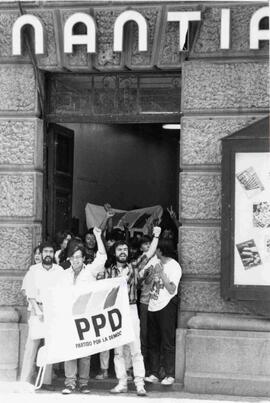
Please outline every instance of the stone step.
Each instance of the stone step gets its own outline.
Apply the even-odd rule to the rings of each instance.
[[[153,384],[145,383],[145,387],[147,391],[152,392],[163,392],[165,393],[174,391],[177,392],[183,391],[183,384],[179,382],[175,382],[172,386],[164,386],[159,383],[157,384]],[[117,379],[113,378],[107,378],[109,379],[102,380],[90,379],[89,384],[90,389],[94,391],[97,390],[108,391],[114,387],[117,383]],[[43,390],[54,391],[61,391],[64,386],[64,378],[58,378],[53,381],[52,385],[43,385],[42,388]],[[128,389],[135,392],[135,387],[134,382],[130,381],[128,383]]]

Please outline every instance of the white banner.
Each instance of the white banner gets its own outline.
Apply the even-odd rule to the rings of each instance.
[[[116,228],[124,229],[123,223],[127,223],[132,237],[134,234],[134,232],[148,233],[148,226],[155,220],[160,222],[163,212],[163,208],[159,205],[155,205],[157,206],[147,207],[139,209],[127,211],[111,208],[115,213],[112,219],[113,221],[113,227]],[[89,203],[87,203],[85,208],[87,228],[91,228],[96,226],[99,227],[101,223],[105,218],[106,212],[104,207]]]
[[[46,352],[45,356],[46,364],[61,362],[94,354],[103,351],[108,350],[133,341],[134,337],[130,315],[126,280],[123,278],[116,278],[94,282],[82,287],[68,286],[59,285],[48,289],[44,297],[44,316],[46,333],[45,336],[45,344]]]

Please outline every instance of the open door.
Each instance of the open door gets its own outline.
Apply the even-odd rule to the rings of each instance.
[[[45,224],[44,233],[44,238],[52,240],[56,233],[61,230],[70,229],[72,225],[72,202],[73,180],[73,167],[74,145],[74,132],[71,130],[56,124],[49,124],[47,129],[46,160],[46,179],[44,188],[45,196],[45,203],[44,220]]]

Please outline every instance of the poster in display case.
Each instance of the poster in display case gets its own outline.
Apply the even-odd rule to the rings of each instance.
[[[270,301],[270,158],[269,135],[269,118],[264,118],[232,135],[222,139],[222,204],[221,243],[221,264],[222,296],[227,299],[264,301]]]

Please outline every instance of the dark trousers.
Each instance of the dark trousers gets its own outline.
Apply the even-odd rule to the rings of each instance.
[[[154,312],[148,311],[148,345],[150,373],[159,378],[160,360],[160,352],[162,351],[164,355],[164,362],[165,376],[170,377],[168,376],[174,377],[175,367],[175,338],[177,314],[177,297],[173,297],[165,308],[159,311]]]
[[[144,360],[145,369],[147,370],[148,368],[148,338],[147,334],[148,324],[148,304],[146,304],[140,303],[139,314],[140,312],[140,332],[141,348],[141,352],[143,356]]]

